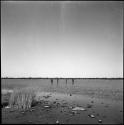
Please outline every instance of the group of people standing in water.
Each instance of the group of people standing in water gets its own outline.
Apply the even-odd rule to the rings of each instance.
[[[57,80],[57,85],[59,82],[59,78],[55,79]],[[74,78],[72,78],[72,84],[74,84]],[[51,84],[53,84],[53,79],[51,79]],[[67,80],[68,80],[66,77],[66,83],[67,85]]]

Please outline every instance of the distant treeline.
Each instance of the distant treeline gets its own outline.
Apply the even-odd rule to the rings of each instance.
[[[63,77],[57,78],[51,78],[47,77],[49,78],[45,77],[47,78],[37,77],[17,77],[19,78],[15,77],[17,78],[11,77],[4,77],[0,79],[102,79],[106,80],[104,79],[109,80],[115,79],[113,80],[120,79],[124,79],[122,78],[61,78]]]

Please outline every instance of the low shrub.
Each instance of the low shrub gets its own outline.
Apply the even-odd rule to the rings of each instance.
[[[9,106],[12,107],[16,106],[18,108],[16,109],[23,110],[28,110],[32,106],[35,101],[36,103],[35,96],[36,96],[35,91],[33,88],[22,88],[20,89],[14,89],[14,90],[10,97],[9,102]]]

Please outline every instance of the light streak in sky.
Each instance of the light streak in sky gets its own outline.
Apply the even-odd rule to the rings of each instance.
[[[61,33],[63,34],[65,29],[64,18],[65,13],[66,9],[65,5],[65,1],[64,0],[61,4],[61,8],[60,12],[61,14],[60,15],[60,19],[61,23],[60,24]]]

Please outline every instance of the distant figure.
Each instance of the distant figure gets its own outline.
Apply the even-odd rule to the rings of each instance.
[[[74,83],[74,79],[72,77],[72,86]]]
[[[51,83],[53,86],[53,79],[51,79]]]
[[[57,84],[58,86],[59,79],[57,77]]]
[[[66,80],[66,85],[67,83],[67,78]]]

